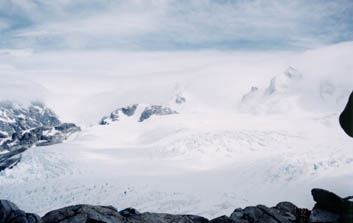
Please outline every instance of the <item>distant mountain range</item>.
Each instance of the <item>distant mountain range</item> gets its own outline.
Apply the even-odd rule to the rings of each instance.
[[[165,105],[157,105],[143,104],[139,104],[127,105],[129,106],[119,108],[110,113],[108,116],[104,116],[99,123],[101,125],[108,125],[113,122],[118,121],[123,118],[128,117],[134,116],[138,116],[137,122],[142,122],[148,119],[153,116],[163,116],[167,115],[178,114],[178,112],[174,109],[175,105],[179,105],[184,103],[186,102],[186,98],[178,94],[175,97],[169,104]]]

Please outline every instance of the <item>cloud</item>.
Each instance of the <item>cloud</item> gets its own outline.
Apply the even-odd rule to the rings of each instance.
[[[194,109],[203,109],[207,111],[214,108],[234,111],[238,103],[244,94],[248,92],[251,86],[257,86],[263,89],[268,86],[269,81],[276,75],[283,73],[289,66],[293,66],[303,74],[305,84],[298,94],[302,96],[302,106],[310,110],[321,112],[325,111],[336,112],[342,110],[347,95],[352,90],[353,76],[353,41],[304,52],[255,51],[168,51],[156,52],[147,51],[143,52],[74,50],[53,52],[49,51],[15,50],[0,50],[0,100],[19,98],[30,100],[34,98],[42,98],[65,120],[77,122],[94,123],[104,115],[121,106],[133,103],[143,103],[162,104],[167,103],[180,88],[185,93],[190,106]],[[320,87],[334,89],[333,96],[324,101],[320,99]],[[44,85],[47,91],[40,90]],[[30,87],[25,86],[30,83]]]
[[[0,21],[0,32],[2,32],[2,31],[7,29],[11,26],[10,25],[8,22],[4,21]]]
[[[3,73],[0,77],[0,86],[1,92],[0,97],[0,101],[8,101],[15,102],[26,105],[32,101],[45,101],[47,96],[49,96],[49,91],[45,88],[39,84],[20,76],[8,75],[3,75]],[[0,66],[0,72],[5,68]]]
[[[353,39],[353,2],[349,0],[329,1],[315,0],[310,2],[302,0],[297,1],[261,0],[248,1],[236,0],[232,1],[224,0],[169,0],[165,1],[155,0],[144,1],[140,0],[123,1],[99,0],[89,1],[77,0],[73,1],[61,0],[56,1],[32,0],[6,0],[0,8],[0,14],[12,19],[19,27],[14,26],[12,30],[7,33],[7,39],[14,39],[3,43],[15,47],[19,46],[40,49],[107,49],[144,50],[216,49],[295,49],[312,48]]]

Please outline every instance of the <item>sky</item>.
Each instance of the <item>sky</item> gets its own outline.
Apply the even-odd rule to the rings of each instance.
[[[310,49],[353,39],[353,1],[349,0],[249,0],[110,0],[58,0],[54,1],[40,0],[0,0],[0,48],[7,49],[59,50],[103,50],[107,49],[149,51],[165,51],[211,49],[230,50],[234,49],[251,50],[297,50]]]

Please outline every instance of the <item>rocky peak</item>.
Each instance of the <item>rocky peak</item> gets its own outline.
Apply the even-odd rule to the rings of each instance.
[[[56,126],[61,123],[56,114],[42,103],[38,102],[32,102],[29,106],[25,106],[11,102],[0,102],[0,133],[3,135],[11,136],[13,133],[25,130],[42,126]]]
[[[292,67],[288,67],[283,73],[272,78],[269,85],[265,90],[265,94],[270,95],[275,94],[273,93],[281,92],[285,93],[291,90],[291,87],[297,83],[298,81],[302,79],[302,74],[294,68]]]

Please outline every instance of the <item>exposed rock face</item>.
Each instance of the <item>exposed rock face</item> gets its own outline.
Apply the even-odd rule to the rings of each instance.
[[[52,211],[48,213],[42,218],[44,223],[102,223],[117,223],[124,222],[124,217],[119,214],[115,208],[111,207],[100,206],[84,205],[75,205]]]
[[[178,104],[182,104],[186,102],[186,98],[178,94],[179,95],[176,95],[175,99],[175,103]]]
[[[353,92],[352,92],[349,99],[347,104],[344,110],[340,116],[340,119],[339,119],[341,126],[347,134],[351,137],[353,137]]]
[[[52,211],[48,213],[42,218],[44,223],[76,223],[87,222],[118,223],[175,223],[205,223],[209,222],[207,219],[199,216],[189,215],[173,215],[169,214],[149,213],[140,213],[133,208],[129,208],[118,212],[115,208],[111,207],[100,206],[82,205],[76,205]]]
[[[0,171],[1,171],[7,168],[11,168],[18,164],[20,161],[22,157],[21,153],[25,151],[27,149],[25,148],[22,148],[9,152],[0,155]]]
[[[101,125],[108,125],[113,122],[118,121],[125,116],[130,117],[135,115],[138,117],[138,121],[141,122],[155,115],[160,116],[166,115],[177,114],[177,112],[170,108],[166,106],[158,105],[141,105],[135,104],[133,105],[132,105],[120,108],[114,111],[108,116],[103,117],[101,121],[98,123]],[[179,97],[181,98],[176,98],[176,103],[180,103],[180,104],[185,102],[185,98]],[[136,111],[139,110],[139,112]]]
[[[5,132],[7,136],[11,136],[14,133],[37,127],[44,126],[56,126],[60,124],[60,120],[57,117],[53,111],[48,108],[43,104],[38,102],[33,102],[27,107],[22,106],[11,102],[0,102],[0,131],[3,136]]]
[[[342,198],[331,192],[321,189],[313,189],[312,192],[313,197],[316,202],[312,212],[311,219],[310,217],[311,222],[353,222],[353,202],[349,200],[353,197]]]
[[[121,115],[132,116],[134,115],[136,110],[138,106],[137,104],[133,104],[133,105],[128,106],[117,109],[110,114],[109,116],[103,117],[99,124],[102,125],[106,125],[110,124],[110,123],[115,121],[119,121],[119,119]]]
[[[18,208],[16,205],[9,201],[5,200],[0,200],[0,222],[3,223],[42,223],[42,222],[41,218],[37,215],[36,214],[26,213]]]
[[[20,132],[14,133],[11,138],[3,142],[0,148],[6,149],[12,151],[23,147],[28,148],[34,146],[44,146],[51,145],[63,142],[67,137],[81,129],[72,123],[64,123],[58,126],[52,127],[43,126],[27,130]]]
[[[242,223],[311,223],[349,223],[353,222],[353,202],[349,201],[349,198],[342,198],[330,192],[320,189],[313,189],[312,192],[314,199],[317,203],[312,211],[305,209],[301,209],[289,202],[282,202],[271,208],[261,205],[247,207],[243,209],[239,208],[235,210],[230,216],[223,216],[210,220],[200,216],[192,215],[176,215],[161,213],[151,213],[149,212],[141,213],[131,207],[118,212],[118,210],[111,206],[76,205],[67,207],[52,211],[46,214],[41,218],[34,214],[28,214],[18,209],[16,205],[8,201],[0,201],[0,222],[6,223],[10,222],[57,223],[150,223]]]
[[[308,222],[309,217],[311,212],[305,209],[301,209],[297,208],[294,204],[287,202],[282,202],[271,208],[261,205],[247,207],[244,209],[237,209],[233,212],[229,218],[229,219],[233,220],[229,222],[261,222],[276,223],[281,222],[279,223],[302,222]]]
[[[177,114],[177,112],[168,107],[164,107],[160,105],[153,105],[145,108],[144,110],[141,114],[139,121],[142,122],[147,119],[151,117],[153,115],[158,115],[160,116],[173,114]]]

